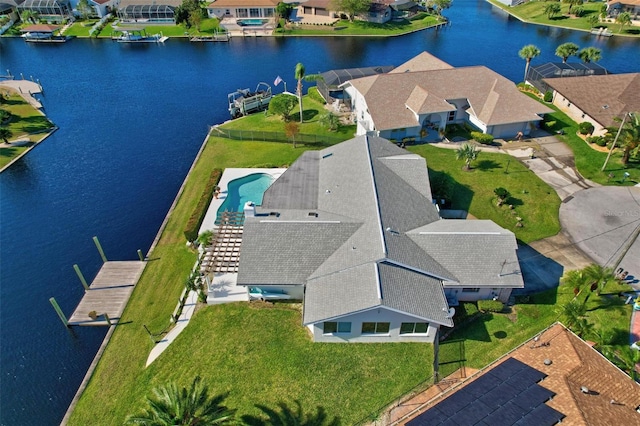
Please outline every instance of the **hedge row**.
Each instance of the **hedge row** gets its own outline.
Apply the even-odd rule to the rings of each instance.
[[[478,300],[478,309],[483,312],[494,312],[498,313],[503,311],[504,307],[503,301],[495,300]]]
[[[200,199],[197,205],[187,223],[184,231],[184,235],[188,241],[192,242],[197,239],[200,226],[201,226],[208,208],[213,198],[214,190],[220,180],[222,173],[222,169],[214,169],[211,174]]]

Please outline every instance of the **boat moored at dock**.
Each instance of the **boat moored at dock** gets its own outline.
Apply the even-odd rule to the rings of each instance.
[[[61,28],[55,25],[41,24],[26,26],[21,30],[22,36],[26,42],[49,43],[62,43],[67,41],[69,37],[55,33]]]
[[[253,92],[248,89],[240,89],[232,93],[228,94],[229,110],[230,115],[234,118],[260,111],[267,109],[272,96],[271,86],[261,81]]]
[[[169,38],[161,34],[147,35],[145,28],[126,28],[128,29],[116,28],[114,26],[114,34],[111,39],[120,43],[163,43]]]

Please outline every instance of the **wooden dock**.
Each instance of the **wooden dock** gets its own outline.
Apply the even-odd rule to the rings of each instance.
[[[140,261],[110,261],[104,263],[94,280],[86,291],[78,306],[68,321],[68,326],[107,326],[115,324],[119,321],[130,296],[144,269],[146,262]]]

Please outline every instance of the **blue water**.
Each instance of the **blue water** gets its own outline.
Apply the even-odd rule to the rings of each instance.
[[[250,201],[257,205],[261,205],[264,193],[274,180],[271,175],[263,173],[254,173],[249,175],[230,181],[227,188],[228,194],[218,210],[218,214],[225,211],[234,212],[243,212],[245,203]]]
[[[100,268],[100,258],[90,237],[98,235],[109,259],[136,259],[136,249],[147,251],[210,125],[228,120],[227,94],[241,87],[251,87],[261,81],[272,82],[279,74],[287,83],[288,91],[295,88],[294,70],[297,62],[304,63],[309,74],[336,68],[400,64],[425,49],[455,66],[484,64],[514,81],[521,81],[525,63],[516,53],[524,44],[536,44],[543,52],[532,65],[559,60],[553,53],[558,44],[571,41],[583,47],[593,45],[603,49],[601,65],[616,73],[640,71],[640,41],[621,38],[596,38],[589,34],[523,24],[480,0],[457,0],[447,12],[454,25],[441,31],[429,30],[402,37],[383,39],[361,38],[236,38],[227,43],[191,43],[174,39],[159,45],[128,45],[97,40],[76,40],[53,46],[28,44],[20,39],[0,39],[0,75],[8,68],[14,75],[38,78],[46,90],[42,99],[48,117],[61,129],[0,176],[0,425],[54,425],[60,422],[105,334],[105,329],[86,328],[64,329],[47,299],[54,295],[67,315],[73,311],[84,292],[71,266],[76,262],[90,281]]]

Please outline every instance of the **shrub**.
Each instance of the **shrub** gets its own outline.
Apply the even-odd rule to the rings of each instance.
[[[327,104],[326,103],[325,99],[321,96],[317,88],[318,87],[312,87],[308,89],[307,95],[312,99],[323,104]]]
[[[498,300],[478,300],[478,309],[483,312],[493,312],[500,313],[504,308],[504,303]]]
[[[211,174],[200,199],[197,205],[188,221],[184,231],[184,235],[188,241],[193,242],[198,238],[198,232],[213,197],[214,190],[218,183],[222,174],[222,169],[214,169]]]
[[[270,114],[277,115],[281,116],[285,122],[290,121],[292,112],[296,107],[298,105],[298,101],[297,97],[286,94],[280,94],[273,96],[269,104],[268,110]]]
[[[546,102],[551,102],[553,98],[553,94],[551,91],[547,90],[544,94],[543,99]]]
[[[579,126],[579,133],[583,135],[592,134],[594,130],[594,126],[592,123],[588,122],[580,122],[578,128]]]
[[[478,308],[475,303],[469,302],[462,302],[455,308],[456,312],[453,319],[455,325],[460,325],[468,319],[479,313]]]
[[[606,141],[604,137],[600,136],[590,136],[592,137],[587,137],[586,140],[587,142],[596,144],[597,145],[602,147],[606,146]]]
[[[508,190],[502,187],[499,187],[494,189],[494,193],[498,198],[498,203],[497,201],[498,206],[500,206],[509,198],[510,194]]]
[[[554,120],[552,120],[545,123],[546,128],[550,130],[556,125],[556,121]]]
[[[482,144],[492,144],[494,139],[494,137],[490,134],[486,134],[481,132],[473,131],[471,133],[471,137],[478,142]]]

